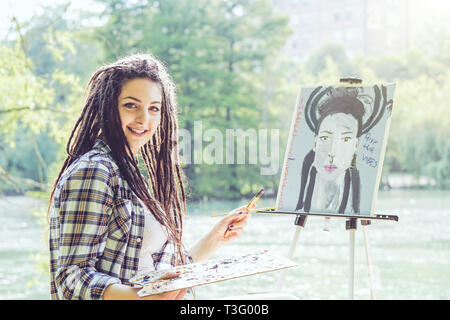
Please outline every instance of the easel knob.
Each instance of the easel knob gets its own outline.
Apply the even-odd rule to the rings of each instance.
[[[350,219],[346,221],[346,230],[357,229],[357,219],[355,218],[350,218]]]
[[[306,222],[307,215],[298,214],[296,217],[295,221],[295,225],[302,227],[304,227]]]
[[[342,83],[348,83],[352,85],[353,84],[360,84],[362,83],[362,79],[350,77],[346,78],[341,78],[340,81]]]

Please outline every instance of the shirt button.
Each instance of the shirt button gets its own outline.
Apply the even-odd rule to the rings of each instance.
[[[139,237],[135,240],[139,243],[141,243],[142,240],[143,239]]]

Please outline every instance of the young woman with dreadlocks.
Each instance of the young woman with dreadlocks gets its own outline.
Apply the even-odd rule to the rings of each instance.
[[[137,291],[128,280],[141,270],[156,270],[206,259],[223,244],[240,236],[249,213],[242,208],[235,209],[218,223],[187,252],[182,243],[183,219],[186,210],[182,171],[179,164],[177,141],[177,108],[174,85],[163,64],[149,54],[129,56],[103,67],[96,71],[88,83],[85,105],[67,143],[67,155],[53,187],[49,205],[49,232],[51,287],[51,299],[138,299]],[[187,290],[177,290],[144,298],[148,299],[181,299]],[[144,162],[144,167],[138,164],[139,153]],[[243,214],[245,218],[238,222],[236,218]],[[225,234],[230,227],[232,232]]]

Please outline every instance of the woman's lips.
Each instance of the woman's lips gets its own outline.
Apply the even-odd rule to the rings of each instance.
[[[139,130],[128,127],[127,128],[131,134],[137,137],[141,137],[145,135],[148,131],[149,130]]]
[[[325,165],[324,167],[326,171],[331,173],[332,172],[336,169],[337,169],[337,166],[333,165]]]

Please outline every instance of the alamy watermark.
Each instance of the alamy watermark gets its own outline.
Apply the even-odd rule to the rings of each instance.
[[[195,121],[192,132],[184,128],[179,129],[179,147],[180,161],[185,164],[239,164],[260,165],[260,175],[273,175],[277,173],[279,168],[279,129],[225,129],[224,132],[218,129],[212,128],[204,130],[202,121]]]

